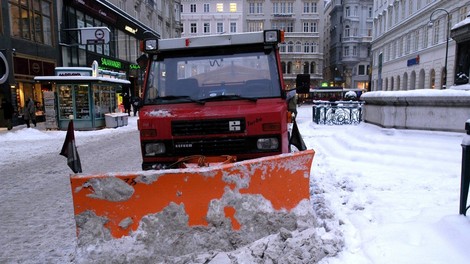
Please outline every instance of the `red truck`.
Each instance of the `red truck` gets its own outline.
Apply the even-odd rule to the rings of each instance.
[[[145,76],[143,106],[140,108],[138,126],[140,133],[143,162],[142,169],[164,169],[184,156],[197,155],[211,156],[226,155],[236,156],[237,161],[285,153],[289,152],[288,126],[290,115],[287,106],[278,48],[278,44],[283,41],[283,32],[278,30],[266,30],[262,32],[217,35],[172,39],[146,39],[143,44],[144,51],[148,56],[148,64]]]

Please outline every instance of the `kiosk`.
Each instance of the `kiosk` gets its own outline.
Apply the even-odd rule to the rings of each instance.
[[[55,95],[54,104],[46,108],[46,118],[55,118],[56,123],[45,121],[49,124],[56,124],[56,128],[62,130],[66,130],[70,120],[74,120],[74,128],[77,130],[90,130],[102,128],[106,126],[106,115],[112,113],[118,112],[118,95],[122,90],[123,86],[129,86],[130,82],[124,79],[126,74],[99,70],[94,62],[91,68],[85,67],[59,67],[55,68],[56,76],[38,76],[34,78],[36,82],[51,84]]]

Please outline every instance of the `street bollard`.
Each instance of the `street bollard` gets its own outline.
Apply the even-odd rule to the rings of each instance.
[[[459,214],[462,214],[466,216],[466,211],[468,210],[467,203],[470,181],[470,119],[466,121],[465,126],[466,134],[463,139],[461,144],[462,148],[462,159],[461,178],[460,199],[460,203]]]

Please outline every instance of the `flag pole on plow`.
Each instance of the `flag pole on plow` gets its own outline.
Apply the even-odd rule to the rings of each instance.
[[[74,173],[81,173],[82,171],[80,160],[75,143],[74,130],[73,120],[70,120],[68,127],[66,136],[60,155],[65,156],[67,159],[67,163]]]

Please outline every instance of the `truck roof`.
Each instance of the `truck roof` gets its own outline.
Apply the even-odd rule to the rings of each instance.
[[[264,34],[263,30],[258,32],[239,33],[197,36],[184,38],[164,39],[159,39],[159,50],[170,50],[188,48],[207,47],[214,46],[237,45],[247,44],[264,43]]]

